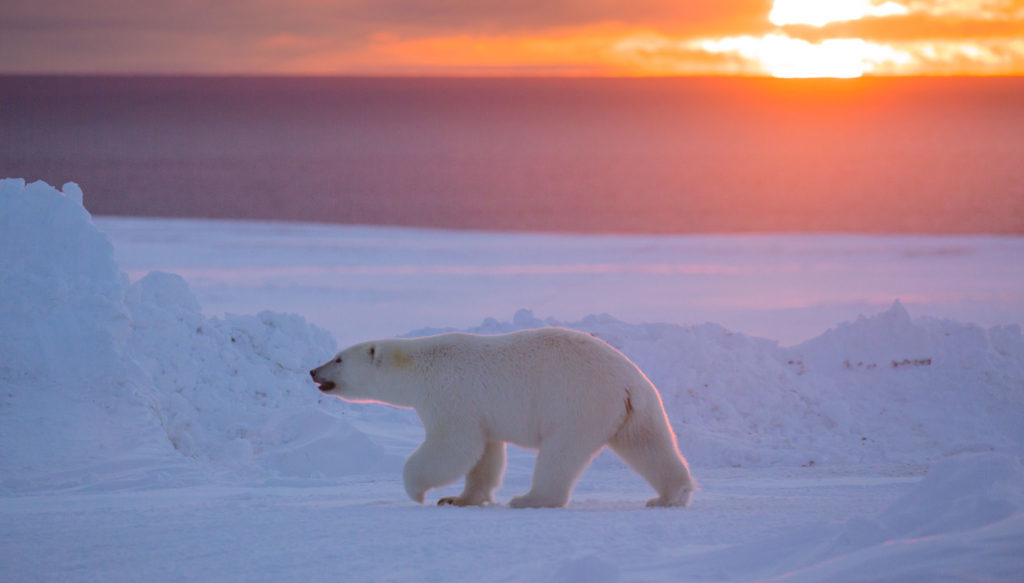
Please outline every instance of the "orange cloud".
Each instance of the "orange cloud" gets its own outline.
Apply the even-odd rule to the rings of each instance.
[[[627,3],[615,0],[447,0],[443,3],[412,0],[224,0],[197,11],[194,3],[127,3],[114,0],[40,0],[12,5],[0,26],[1,72],[144,72],[450,75],[841,75],[1024,74],[1024,0],[694,0],[687,2],[637,0]]]
[[[597,26],[578,30],[556,31],[543,36],[489,36],[463,35],[435,38],[405,39],[392,35],[377,35],[368,48],[382,60],[397,63],[414,70],[435,71],[446,73],[507,74],[521,73],[582,75],[587,74],[609,74],[607,56],[610,34]]]
[[[718,33],[702,34],[670,17],[660,24],[634,25],[615,21],[515,33],[438,35],[377,33],[358,52],[323,58],[321,66],[339,72],[374,71],[401,74],[512,75],[771,75],[780,77],[890,75],[1024,74],[1024,3],[995,0],[939,0],[934,2],[885,0],[776,0],[773,6],[761,1],[759,19],[752,19],[752,13],[715,12],[701,15],[703,24]],[[750,29],[747,35],[727,31]],[[734,7],[753,5],[735,2]]]
[[[510,75],[605,75],[628,74],[628,70],[609,62],[608,55],[616,35],[614,27],[595,26],[577,30],[553,31],[543,36],[519,35],[501,35],[493,36],[464,34],[434,37],[408,37],[393,33],[377,33],[360,46],[340,45],[290,37],[270,37],[261,42],[261,49],[281,53],[291,53],[295,47],[310,47],[309,51],[292,54],[286,63],[289,71],[305,73],[431,75],[505,76]]]
[[[1024,19],[1024,1],[1018,0],[901,0],[911,14],[926,14],[934,17],[961,20],[1019,20]]]
[[[632,54],[637,67],[645,68],[653,74],[692,69],[702,63],[713,68],[708,73],[763,75],[790,77],[820,76],[853,77],[865,75],[1024,75],[1024,1],[992,0],[883,1],[861,0],[776,0],[769,18],[779,27],[771,33],[683,38],[655,34],[619,43],[620,50]],[[701,51],[720,57],[718,63],[699,57]]]

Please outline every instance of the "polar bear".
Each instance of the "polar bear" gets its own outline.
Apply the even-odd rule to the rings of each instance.
[[[607,445],[654,488],[659,496],[648,501],[647,506],[686,506],[695,487],[687,462],[680,453],[657,390],[636,365],[609,344],[586,333],[553,327],[496,335],[449,333],[414,339],[387,339],[352,345],[309,373],[322,392],[353,402],[376,402],[415,409],[425,427],[425,440],[406,462],[403,473],[405,490],[414,501],[423,503],[426,491],[453,483],[465,475],[465,488],[459,496],[441,498],[439,505],[467,506],[491,503],[504,474],[506,442],[538,451],[530,491],[509,501],[511,507],[564,507],[579,476],[603,446]]]

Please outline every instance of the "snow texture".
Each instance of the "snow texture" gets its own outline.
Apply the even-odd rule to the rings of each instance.
[[[501,513],[457,514],[456,527],[471,530],[509,522],[511,531],[482,534],[505,555],[486,552],[483,557],[520,563],[502,578],[474,560],[458,575],[429,560],[426,570],[445,580],[633,581],[638,580],[906,581],[1015,580],[1024,572],[1024,425],[1024,342],[1019,325],[984,327],[933,318],[912,318],[898,300],[883,312],[838,326],[793,348],[727,330],[718,325],[630,324],[602,314],[566,323],[520,310],[508,322],[490,318],[469,332],[498,333],[550,324],[592,332],[618,348],[639,365],[659,389],[682,449],[703,485],[694,508],[669,520],[694,529],[666,536],[660,517],[628,552],[605,549],[599,538],[621,528],[617,503],[584,485],[592,473],[604,488],[620,484],[628,470],[605,452],[577,489],[578,507],[609,512],[559,523],[555,513],[522,513],[524,524]],[[223,495],[201,489],[212,484],[246,485],[245,496],[275,500],[274,483],[311,492],[337,486],[357,499],[384,497],[400,507],[353,506],[349,517],[428,555],[406,528],[430,529],[431,517],[403,499],[398,481],[401,464],[422,434],[416,417],[407,411],[348,404],[319,395],[306,372],[337,349],[331,335],[296,315],[268,312],[207,318],[184,278],[154,271],[132,283],[117,267],[111,242],[94,226],[75,183],[57,190],[43,183],[9,179],[0,182],[0,510],[11,519],[0,522],[0,579],[124,580],[102,563],[83,573],[60,560],[40,572],[38,550],[28,543],[47,534],[36,529],[71,527],[76,510],[105,525],[97,507],[114,503],[102,493],[133,490],[151,498],[123,502],[125,509],[151,513],[180,490],[222,509]],[[765,488],[793,471],[802,476],[798,491],[815,491],[811,472],[829,471],[827,481],[846,474],[865,486],[880,479],[890,503],[860,514],[809,522],[787,518],[783,527],[746,540],[720,524],[736,524],[744,511],[707,511],[752,483],[731,476],[769,477]],[[566,556],[517,557],[521,537],[534,528],[552,528],[573,540],[573,522],[598,534],[562,543]],[[352,580],[416,580],[418,576],[381,557]],[[528,480],[529,454],[512,453],[507,483],[520,486]],[[75,510],[57,511],[47,502],[70,492],[95,494]],[[241,569],[236,580],[278,580],[273,571]],[[333,579],[329,566],[313,562],[301,579]],[[276,505],[279,520],[309,520],[307,515]],[[927,475],[908,490],[897,481],[927,469]],[[378,511],[396,524],[391,531],[373,518]],[[245,539],[258,547],[268,543],[248,532]],[[624,487],[641,500],[642,484]],[[455,534],[453,541],[471,546],[466,534]],[[26,496],[43,503],[17,507]],[[871,507],[854,493],[850,502]],[[683,547],[663,546],[665,536]],[[410,336],[440,332],[423,328]]]

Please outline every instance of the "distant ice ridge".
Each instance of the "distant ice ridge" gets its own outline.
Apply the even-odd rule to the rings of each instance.
[[[336,350],[330,335],[297,316],[265,312],[252,316],[205,317],[184,278],[156,271],[130,285],[114,261],[111,245],[92,223],[77,186],[68,183],[61,192],[45,184],[6,179],[0,182],[0,476],[0,489],[19,490],[108,483],[161,483],[209,476],[329,478],[400,466],[404,454],[381,445],[392,436],[411,451],[419,431],[416,416],[322,398],[309,380],[307,370]],[[601,314],[575,322],[544,321],[521,309],[508,323],[489,318],[470,332],[495,333],[557,324],[594,333],[617,347],[638,364],[660,390],[683,451],[696,468],[732,466],[878,464],[925,464],[959,452],[1005,451],[1018,456],[1024,448],[1024,432],[1017,420],[1024,407],[1024,343],[1019,326],[985,328],[949,321],[911,318],[898,301],[886,312],[841,325],[793,349],[714,325],[629,324]]]

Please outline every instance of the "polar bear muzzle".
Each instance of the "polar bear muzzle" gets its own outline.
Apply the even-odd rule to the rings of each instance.
[[[334,389],[337,385],[332,381],[320,378],[319,374],[321,367],[309,371],[313,381],[317,384],[320,391],[326,393]]]

